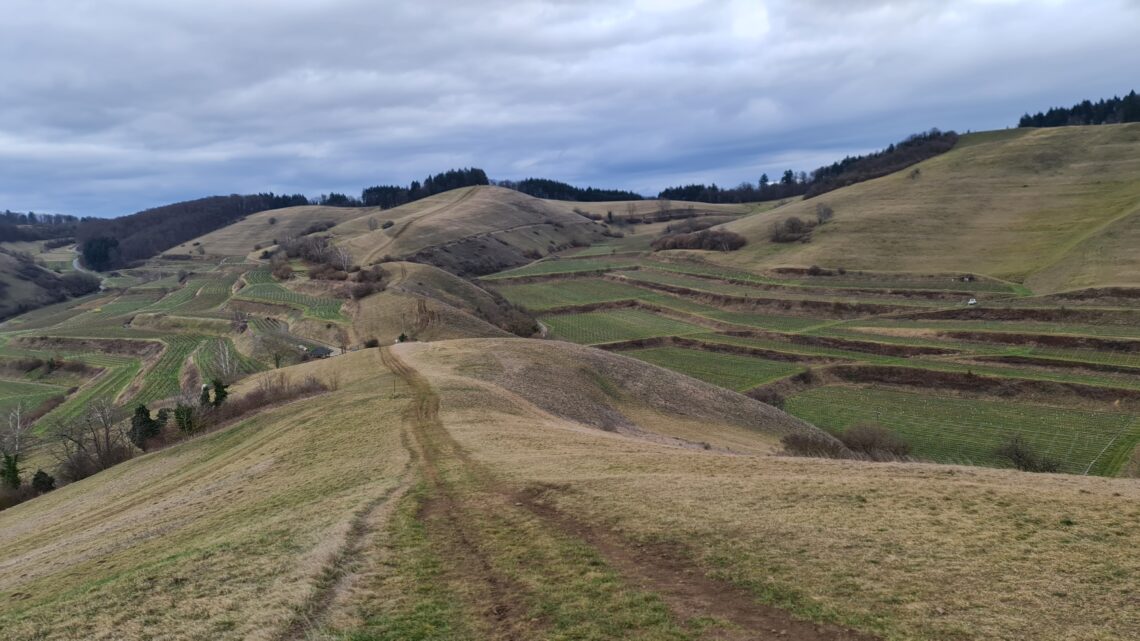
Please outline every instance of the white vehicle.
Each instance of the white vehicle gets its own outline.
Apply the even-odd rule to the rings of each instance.
[[[970,306],[979,304],[976,298],[970,298],[966,304]]]

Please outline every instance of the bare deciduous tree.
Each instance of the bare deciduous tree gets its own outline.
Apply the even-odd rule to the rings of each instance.
[[[345,247],[336,247],[333,251],[334,259],[342,271],[347,271],[353,266],[353,257],[351,252]]]
[[[53,431],[56,442],[56,452],[62,474],[72,482],[108,468],[131,457],[131,450],[125,423],[120,411],[106,400],[91,403],[82,415],[66,423],[57,423]]]

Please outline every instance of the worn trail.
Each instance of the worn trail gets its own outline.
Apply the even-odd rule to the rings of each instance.
[[[795,619],[784,610],[760,604],[746,589],[710,577],[680,549],[668,546],[646,546],[633,544],[607,530],[582,521],[553,507],[548,499],[558,488],[533,486],[521,491],[498,481],[490,471],[470,457],[451,436],[439,417],[440,399],[425,377],[385,347],[381,352],[385,365],[408,385],[414,395],[407,411],[420,452],[424,476],[438,490],[436,499],[424,506],[423,518],[444,523],[451,532],[463,576],[471,576],[472,570],[485,584],[481,590],[491,598],[483,612],[487,624],[497,639],[542,639],[542,623],[526,618],[523,597],[526,590],[497,574],[481,551],[476,532],[469,533],[461,520],[465,507],[451,491],[446,476],[455,474],[467,476],[478,489],[504,506],[514,506],[522,518],[532,517],[550,532],[588,544],[632,587],[655,593],[667,604],[678,623],[710,618],[722,623],[703,629],[699,638],[728,640],[781,639],[796,641],[871,641],[873,637],[837,626],[816,624]]]

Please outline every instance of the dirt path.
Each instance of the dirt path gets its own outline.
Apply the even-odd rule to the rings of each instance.
[[[483,618],[497,639],[541,639],[541,623],[528,619],[521,600],[524,590],[497,575],[480,551],[478,542],[467,534],[462,519],[464,506],[449,490],[442,469],[458,469],[475,480],[480,491],[493,496],[502,504],[515,506],[536,517],[545,529],[587,543],[630,585],[661,596],[679,623],[710,616],[728,625],[707,627],[701,638],[740,641],[759,639],[782,639],[796,641],[871,641],[873,637],[832,625],[819,625],[795,619],[784,610],[760,604],[746,589],[711,578],[681,550],[667,546],[636,546],[605,529],[599,528],[556,510],[545,502],[546,488],[520,492],[504,486],[493,474],[471,458],[450,435],[439,416],[440,399],[426,378],[385,347],[380,351],[384,364],[408,385],[414,395],[407,411],[420,452],[424,476],[439,491],[437,497],[424,506],[421,516],[426,520],[445,524],[452,536],[463,578],[473,577],[484,584],[475,588],[489,597]]]

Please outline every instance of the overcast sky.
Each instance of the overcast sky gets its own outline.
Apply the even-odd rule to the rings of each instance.
[[[215,193],[339,191],[358,195],[362,186],[407,182],[450,167],[479,165],[493,178],[549,177],[581,185],[635,189],[647,195],[682,181],[734,184],[785,169],[808,170],[851,153],[869,151],[931,126],[962,131],[1010,127],[1023,112],[1140,89],[1136,64],[1140,0],[1025,1],[725,0],[549,0],[544,2],[297,0],[5,0],[0,20],[0,208],[108,216]]]

